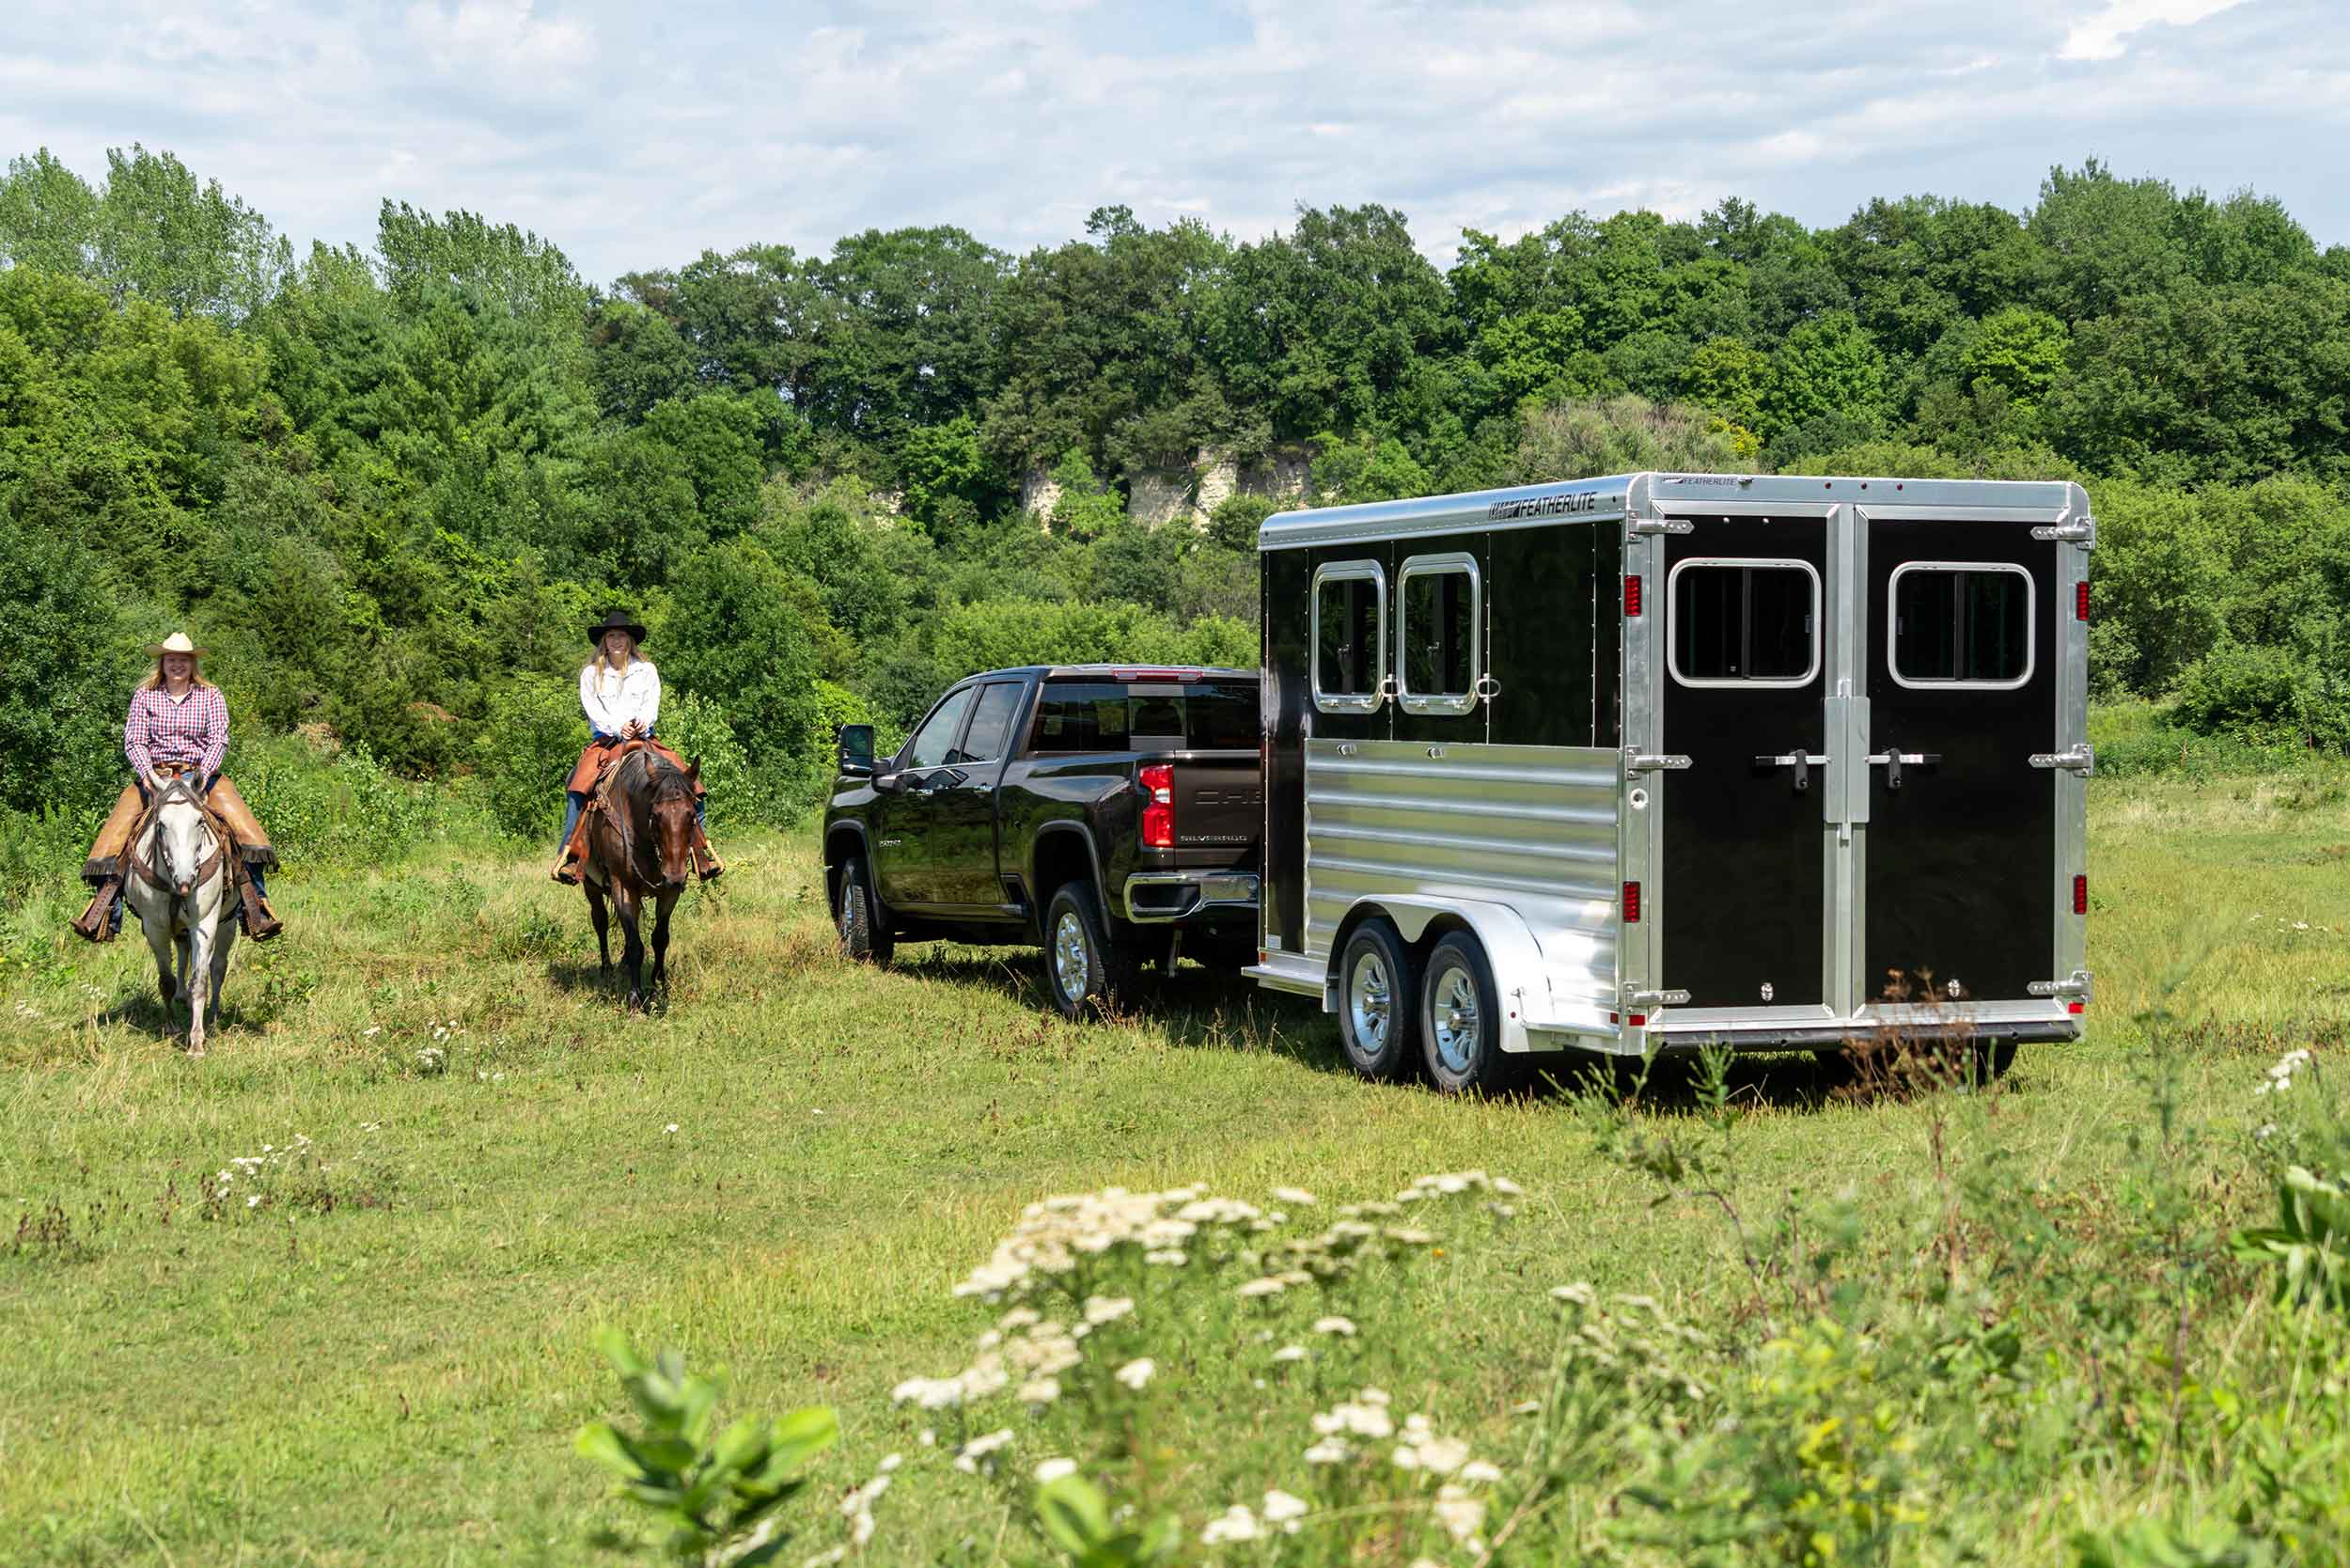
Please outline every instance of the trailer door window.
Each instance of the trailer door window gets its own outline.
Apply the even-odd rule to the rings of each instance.
[[[1460,552],[1408,558],[1398,574],[1400,674],[1399,705],[1416,713],[1461,714],[1475,709],[1482,663],[1483,635],[1480,576],[1473,555]]]
[[[2023,566],[2004,563],[1928,562],[1904,562],[1892,572],[1888,655],[1891,676],[1901,686],[1998,690],[2014,689],[2029,682],[2034,667],[2033,582]]]
[[[1385,571],[1377,561],[1326,563],[1315,572],[1312,595],[1313,688],[1316,707],[1329,713],[1371,713],[1380,706],[1387,678]]]
[[[1816,679],[1821,662],[1821,581],[1816,568],[1800,559],[1693,558],[1675,564],[1668,580],[1668,667],[1675,681],[1685,686],[1743,685],[1801,687]]]

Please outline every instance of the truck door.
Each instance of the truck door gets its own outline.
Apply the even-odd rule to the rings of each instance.
[[[937,704],[895,758],[892,773],[877,778],[873,825],[876,883],[885,903],[902,907],[934,903],[938,877],[932,863],[937,852],[933,831],[942,790],[952,791],[948,760],[979,689],[972,684],[955,689]]]
[[[2052,747],[2059,696],[2057,543],[2034,540],[2024,523],[1869,518],[1863,510],[1867,575],[1865,661],[1868,715],[1869,814],[1863,875],[1862,999],[2019,1000],[2054,972],[2058,897],[2055,888],[2057,793],[2051,772],[2032,760]]]
[[[982,684],[964,735],[949,752],[946,779],[931,788],[926,805],[930,813],[932,902],[992,909],[1005,902],[997,863],[997,787],[1007,760],[1013,749],[1013,722],[1021,709],[1026,682],[1002,680]]]
[[[1667,537],[1663,582],[1626,578],[1626,612],[1662,617],[1664,655],[1657,680],[1660,745],[1688,763],[1656,774],[1661,814],[1661,856],[1652,909],[1657,973],[1666,988],[1687,991],[1689,1008],[1818,1007],[1825,1001],[1825,832],[1827,519],[1824,517],[1699,517],[1690,531]]]

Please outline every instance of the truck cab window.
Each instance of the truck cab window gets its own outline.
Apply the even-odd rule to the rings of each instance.
[[[1385,572],[1375,560],[1326,564],[1316,571],[1312,600],[1313,684],[1316,706],[1326,712],[1369,713],[1379,707],[1386,676]]]
[[[2029,681],[2034,664],[2033,582],[2023,567],[2000,564],[1907,562],[1895,569],[1891,584],[1890,670],[1901,685],[2013,690]]]
[[[1819,674],[1821,649],[1819,575],[1810,563],[1795,560],[1688,559],[1674,566],[1668,579],[1668,666],[1675,681],[1686,686],[1742,685],[1802,686]]]
[[[1482,672],[1483,634],[1480,577],[1474,557],[1463,552],[1407,559],[1399,575],[1400,705],[1413,713],[1465,713],[1475,708],[1478,681]]]
[[[960,764],[995,760],[1004,756],[1011,721],[1024,688],[1019,682],[999,682],[983,685],[973,713],[972,721],[960,745],[950,755],[949,761]]]
[[[966,686],[948,696],[932,713],[906,746],[901,760],[901,771],[945,765],[950,759],[951,748],[978,689]]]

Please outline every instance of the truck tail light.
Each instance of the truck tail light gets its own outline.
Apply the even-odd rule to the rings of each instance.
[[[2073,880],[2073,912],[2077,916],[2085,916],[2089,911],[2087,879],[2085,874],[2077,874]]]
[[[1139,769],[1138,779],[1146,797],[1142,820],[1142,842],[1147,848],[1172,849],[1175,844],[1175,815],[1172,798],[1172,765],[1153,764]]]
[[[2076,617],[2077,620],[2085,622],[2090,620],[2091,592],[2090,583],[2085,579],[2076,583],[2075,597]]]
[[[1624,614],[1626,618],[1638,618],[1642,613],[1642,579],[1637,575],[1627,575],[1623,581],[1623,595]]]
[[[1641,917],[1641,884],[1636,880],[1622,883],[1622,917],[1625,923],[1638,923]]]

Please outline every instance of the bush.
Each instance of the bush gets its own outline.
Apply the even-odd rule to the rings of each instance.
[[[489,720],[475,743],[474,768],[484,803],[502,827],[521,837],[552,839],[559,831],[564,809],[563,783],[589,736],[575,690],[565,682],[541,677],[520,677],[492,698]]]
[[[2217,648],[2191,666],[2181,679],[2174,711],[2180,722],[2201,734],[2230,736],[2258,745],[2299,744],[2336,750],[2350,743],[2350,711],[2338,678],[2286,648],[2229,645]]]
[[[121,727],[130,693],[148,662],[98,558],[68,533],[19,519],[0,496],[0,624],[8,629],[0,650],[0,676],[14,698],[0,705],[0,805],[30,813],[53,805],[72,812],[102,812],[128,776],[120,753]]]

